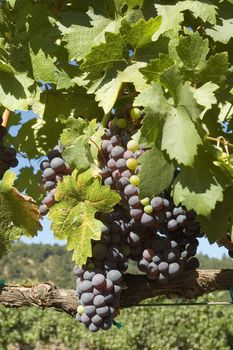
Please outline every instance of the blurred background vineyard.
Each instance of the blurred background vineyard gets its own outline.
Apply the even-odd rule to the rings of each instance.
[[[203,306],[147,307],[133,308],[122,310],[117,320],[124,326],[120,329],[113,327],[110,331],[91,334],[67,315],[51,310],[42,310],[34,308],[14,309],[7,309],[0,306],[0,350],[89,350],[168,350],[233,350],[233,306]],[[73,266],[70,256],[62,246],[42,245],[34,245],[32,250],[29,245],[22,243],[16,243],[11,253],[0,261],[0,279],[5,279],[7,283],[31,284],[40,281],[53,281],[57,286],[67,288],[74,288],[75,282],[72,272]],[[201,268],[232,268],[232,260],[224,256],[221,261],[200,254]],[[208,300],[215,301],[230,300],[227,292],[221,292],[198,299],[198,301]],[[181,301],[175,299],[169,300],[161,298],[152,301],[179,303]],[[131,272],[135,268],[131,266]],[[151,303],[152,299],[146,302]]]

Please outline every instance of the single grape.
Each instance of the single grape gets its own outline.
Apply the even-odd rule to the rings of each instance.
[[[136,232],[131,231],[128,236],[127,241],[130,244],[128,245],[135,246],[136,246],[140,244],[141,242],[141,236],[140,238],[139,234],[135,233]]]
[[[86,314],[89,318],[93,317],[95,315],[97,310],[95,306],[93,305],[88,305],[84,307],[84,310]]]
[[[59,157],[56,157],[52,159],[51,164],[51,168],[55,170],[57,172],[62,172],[65,168],[65,163],[63,159]]]
[[[143,213],[142,209],[130,209],[130,216],[135,219],[140,219],[142,217]]]
[[[54,205],[56,201],[55,201],[54,197],[53,197],[49,195],[47,196],[43,199],[42,203],[46,205],[48,208]]]
[[[93,249],[93,257],[98,260],[104,260],[107,254],[107,247],[103,244],[96,244]]]
[[[116,160],[122,158],[124,153],[124,148],[120,146],[115,146],[111,151],[111,156]]]
[[[169,265],[168,272],[170,276],[174,276],[178,274],[180,272],[181,268],[179,264],[175,262],[170,264]]]
[[[43,176],[45,179],[46,180],[51,180],[55,179],[56,175],[56,171],[55,173],[54,169],[50,168],[46,168],[43,172]]]
[[[152,214],[153,212],[153,207],[150,205],[148,205],[144,207],[144,212],[147,214]]]
[[[133,121],[136,121],[141,118],[142,114],[141,110],[137,108],[135,108],[135,107],[131,109],[130,114],[131,117]]]
[[[122,129],[126,128],[127,126],[127,121],[125,119],[121,118],[119,119],[117,119],[116,123],[117,127],[121,128]]]
[[[151,225],[154,221],[153,217],[145,213],[144,213],[141,218],[141,224],[144,225]]]
[[[40,215],[44,216],[47,215],[47,214],[49,210],[47,206],[48,205],[40,205],[39,210]]]
[[[138,186],[140,183],[140,178],[136,175],[134,175],[130,177],[130,183],[135,186]]]
[[[130,207],[135,208],[140,208],[141,205],[139,204],[141,204],[138,196],[133,196],[129,198],[128,203]]]
[[[131,158],[127,160],[126,164],[128,168],[128,169],[133,170],[135,170],[138,164],[137,160],[133,158]]]
[[[114,179],[110,176],[111,177],[107,177],[104,181],[104,185],[108,186],[112,186],[114,183]]]
[[[93,277],[92,282],[93,286],[98,289],[101,289],[105,287],[105,278],[104,276],[100,274],[97,274]]]
[[[157,211],[159,211],[163,209],[164,207],[164,202],[162,198],[160,197],[154,197],[151,201],[151,206]]]
[[[122,178],[123,177],[125,177],[129,179],[132,175],[129,169],[125,170],[121,173]]]
[[[108,272],[107,277],[110,280],[115,284],[119,284],[120,283],[122,278],[122,274],[118,271],[116,270],[112,270]]]
[[[122,171],[126,169],[126,160],[123,158],[121,158],[117,160],[116,163],[116,168],[122,172]]]
[[[88,270],[84,272],[83,278],[86,280],[92,281],[93,277],[95,276],[95,272],[94,271],[90,271]]]
[[[80,316],[81,315],[85,312],[84,306],[83,308],[83,305],[79,305],[77,309],[77,310]]]
[[[178,224],[176,220],[174,219],[173,219],[169,221],[167,225],[168,230],[170,231],[174,231],[178,228]]]
[[[138,262],[138,267],[140,271],[145,272],[146,272],[149,264],[149,262],[145,259],[144,258]]]
[[[94,315],[91,319],[92,323],[96,325],[97,326],[98,326],[103,322],[103,318],[98,314]]]
[[[106,278],[105,287],[105,291],[109,292],[112,291],[113,287],[113,282],[111,280],[107,279]]]
[[[101,307],[105,306],[105,299],[103,295],[96,295],[94,298],[93,304],[98,308]]]
[[[121,138],[117,135],[115,135],[111,137],[110,141],[113,146],[116,146],[121,144]]]
[[[104,307],[97,308],[96,311],[97,315],[102,316],[100,317],[105,317],[109,316],[110,312],[109,308],[108,306],[104,306]]]
[[[116,162],[115,160],[111,158],[111,160],[110,158],[107,164],[108,167],[110,171],[113,171],[117,169]]]
[[[130,140],[127,144],[127,149],[132,152],[136,152],[139,148],[139,146],[138,142],[134,140]]]
[[[89,318],[85,313],[83,315],[82,313],[81,320],[81,321],[84,325],[89,326],[91,322],[90,316]]]
[[[147,197],[146,197],[142,199],[141,202],[142,205],[145,206],[149,205],[150,201],[151,200]]]
[[[56,187],[56,183],[53,181],[46,181],[44,185],[44,186],[46,189],[47,190],[51,190],[55,188]]]
[[[45,160],[40,163],[40,168],[42,171],[46,169],[46,168],[50,168],[50,162],[47,160]]]
[[[91,282],[89,281],[85,281],[85,280],[83,281],[79,284],[78,289],[81,292],[79,293],[91,292],[93,290],[93,286]]]
[[[151,249],[145,249],[143,252],[143,257],[146,261],[151,262],[153,258],[153,257],[155,254],[153,250]]]
[[[128,150],[124,152],[123,157],[126,161],[127,160],[131,158],[134,158],[134,153],[131,151]]]
[[[124,190],[124,194],[128,197],[134,196],[138,194],[138,190],[137,187],[130,184],[126,186]]]
[[[94,294],[92,293],[83,293],[81,296],[80,300],[81,304],[85,306],[87,305],[91,305],[93,302],[94,298]]]

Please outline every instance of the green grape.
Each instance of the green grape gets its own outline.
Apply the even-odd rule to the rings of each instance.
[[[126,165],[128,168],[128,169],[133,170],[135,170],[138,164],[137,160],[133,158],[131,158],[127,160]]]
[[[79,305],[77,309],[78,314],[81,315],[83,314],[85,310],[83,305]]]
[[[125,119],[121,118],[119,119],[117,119],[116,122],[117,127],[121,128],[122,129],[126,128],[127,126],[127,121]]]
[[[127,149],[133,152],[135,152],[139,149],[139,145],[137,141],[133,140],[130,140],[127,144]]]
[[[134,175],[130,177],[130,183],[135,186],[138,186],[140,182],[140,178],[136,175]]]
[[[150,199],[147,197],[146,197],[141,200],[141,204],[144,206],[148,206],[150,202]]]
[[[96,266],[95,265],[94,263],[90,263],[87,265],[87,269],[90,270],[94,270]]]
[[[133,120],[136,121],[142,116],[142,113],[140,109],[136,108],[132,108],[130,112],[130,115]]]
[[[144,207],[144,212],[149,215],[150,214],[154,213],[153,212],[153,207],[150,205],[148,205]]]

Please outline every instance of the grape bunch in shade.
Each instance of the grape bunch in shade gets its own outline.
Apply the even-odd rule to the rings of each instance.
[[[92,332],[96,332],[101,329],[103,330],[107,330],[111,328],[113,322],[113,318],[117,315],[120,301],[121,283],[122,275],[119,270],[111,270],[103,272],[97,268],[95,268],[93,263],[81,268],[76,267],[74,271],[77,277],[77,293],[80,305],[78,306],[76,319]]]
[[[42,185],[43,189],[46,194],[39,208],[40,215],[46,215],[48,212],[50,207],[54,205],[56,202],[55,198],[56,188],[58,182],[62,181],[64,175],[68,175],[71,174],[71,170],[69,166],[65,162],[62,156],[63,149],[61,145],[53,147],[55,148],[49,152],[46,159],[41,162],[40,167],[42,171]]]
[[[7,128],[5,128],[2,124],[3,121],[1,117],[0,118],[0,181],[3,177],[5,172],[12,167],[13,168],[17,166],[18,165],[18,161],[16,157],[16,152],[14,148],[12,147],[8,147],[4,145],[4,138],[7,134]]]

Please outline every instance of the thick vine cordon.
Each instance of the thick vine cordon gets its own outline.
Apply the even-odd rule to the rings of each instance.
[[[77,276],[77,293],[80,304],[77,315],[77,320],[85,325],[90,331],[95,332],[101,329],[106,330],[111,327],[114,317],[118,314],[120,299],[122,273],[127,270],[129,259],[135,261],[140,271],[147,274],[148,279],[155,280],[159,283],[167,283],[173,277],[185,270],[199,268],[199,261],[195,256],[198,245],[197,238],[201,236],[199,224],[195,220],[195,212],[189,212],[182,206],[175,206],[168,190],[158,196],[151,198],[140,198],[140,192],[139,188],[141,167],[139,159],[147,150],[131,137],[127,127],[127,119],[132,118],[135,124],[141,116],[141,111],[133,108],[123,119],[115,117],[109,124],[102,139],[99,161],[100,173],[103,183],[115,190],[121,195],[121,200],[112,213],[108,214],[98,213],[97,218],[103,223],[101,241],[92,241],[92,257],[88,259],[85,266],[74,268]]]

